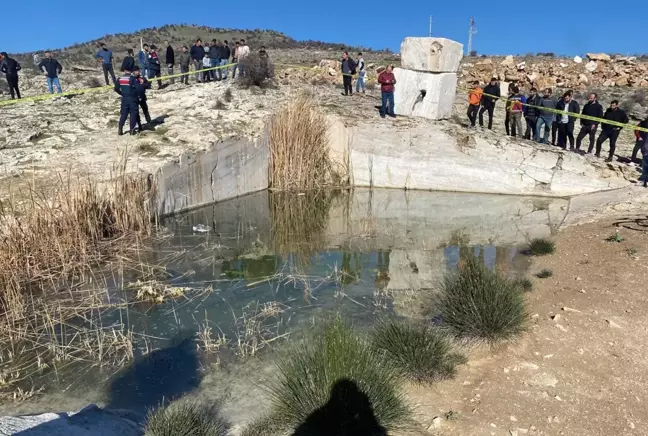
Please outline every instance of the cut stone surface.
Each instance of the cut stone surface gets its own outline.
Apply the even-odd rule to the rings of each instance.
[[[268,173],[269,151],[265,136],[253,142],[247,139],[232,140],[217,144],[214,148],[203,153],[185,153],[180,156],[179,162],[171,162],[164,165],[158,170],[155,177],[157,193],[157,210],[160,215],[164,216],[265,189],[268,187]]]
[[[394,95],[395,114],[399,115],[421,117],[436,120],[449,118],[452,114],[457,82],[457,73],[445,73],[437,74],[415,71],[395,67],[394,72],[396,80]]]
[[[461,60],[463,56],[463,45],[455,41],[444,38],[418,37],[406,37],[401,44],[401,65],[403,68],[421,71],[434,72],[438,73],[449,72],[453,73],[458,71]]]

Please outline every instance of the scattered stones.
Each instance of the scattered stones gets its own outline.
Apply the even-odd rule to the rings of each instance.
[[[610,55],[603,53],[594,54],[592,53],[588,53],[587,56],[590,61],[602,61],[607,62],[611,61],[611,59]]]
[[[619,324],[618,324],[612,320],[608,319],[606,319],[606,321],[611,328],[623,329],[622,328]]]
[[[578,313],[582,313],[581,311],[576,309],[570,308],[565,306],[565,307],[562,308],[563,311],[568,312]]]
[[[543,374],[538,374],[528,381],[528,385],[539,387],[556,387],[558,380],[553,375],[542,373]]]
[[[583,59],[579,56],[575,56],[573,59],[574,62],[578,64],[582,63],[583,61]]]
[[[429,432],[435,432],[441,428],[442,426],[442,418],[437,416],[438,417],[433,418],[431,423],[427,430]]]

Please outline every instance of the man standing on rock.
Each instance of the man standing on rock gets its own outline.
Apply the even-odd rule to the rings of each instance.
[[[492,131],[493,114],[496,102],[501,94],[500,87],[496,78],[491,78],[490,83],[484,88],[483,93],[481,100],[481,108],[479,112],[479,121],[480,127],[484,126],[483,114],[486,110],[488,113],[488,129]]]
[[[467,114],[470,122],[470,127],[474,128],[476,124],[476,121],[478,114],[483,93],[482,89],[479,85],[479,81],[472,81],[472,88],[469,92],[469,102]]]
[[[524,110],[524,103],[526,103],[526,97],[521,94],[518,86],[514,86],[512,90],[513,94],[509,99],[510,103],[510,110],[511,136],[515,137],[518,135],[522,137],[523,135],[523,129],[522,118]]]
[[[139,83],[138,81],[131,71],[126,70],[115,85],[114,89],[122,98],[121,102],[120,117],[118,125],[118,135],[124,135],[123,129],[126,119],[130,117],[129,122],[129,134],[134,134],[139,115],[138,102],[139,104]]]
[[[220,66],[223,68],[219,69],[219,78],[226,80],[228,77],[228,68],[224,68],[228,64],[231,54],[231,50],[228,44],[228,40],[224,40],[224,43],[221,49],[221,57]]]
[[[536,142],[547,144],[549,143],[549,134],[552,129],[553,121],[555,116],[552,110],[556,108],[556,100],[552,97],[552,88],[545,88],[543,96],[539,105],[544,108],[539,110],[535,133],[536,133],[535,138]],[[543,124],[544,126],[544,133],[542,141],[540,138],[540,134]]]
[[[189,85],[188,75],[191,61],[191,56],[190,56],[188,47],[186,45],[182,47],[182,51],[179,55],[179,59],[180,71],[182,75],[180,79],[181,84]]]
[[[608,139],[610,140],[610,147],[609,156],[606,160],[606,162],[611,162],[613,161],[616,144],[617,139],[622,129],[621,126],[614,125],[603,122],[602,125],[602,131],[596,143],[596,157],[600,157],[601,148],[603,143]],[[607,109],[603,117],[606,120],[617,123],[626,124],[630,121],[627,115],[623,110],[618,107],[618,100],[613,100],[610,105],[610,109]],[[590,146],[588,153],[592,153],[592,147]]]
[[[139,108],[141,108],[148,125],[152,122],[149,111],[147,103],[146,90],[151,88],[151,83],[145,77],[141,76],[138,66],[137,68],[136,66],[133,72],[137,82],[136,86],[138,94],[138,104]],[[141,118],[139,115],[139,111],[138,109],[137,122],[138,129],[140,132],[143,130],[141,122]]]
[[[170,45],[169,41],[165,41],[166,51],[165,58],[165,62],[167,66],[167,75],[173,76],[174,72],[175,58],[174,48]],[[170,77],[170,83],[173,84],[175,83],[175,77]]]
[[[201,68],[202,70],[203,59],[205,55],[205,51],[203,47],[202,48],[202,43],[201,39],[197,39],[195,43],[191,48],[190,53],[191,60],[192,60],[194,65],[196,82],[201,82],[200,73]]]
[[[210,63],[210,68],[219,67],[222,54],[222,46],[220,42],[213,38],[211,48],[209,53]],[[210,74],[210,78],[215,81],[220,79],[219,74],[220,70],[213,69],[209,72]]]
[[[241,38],[238,50],[237,57],[239,76],[243,76],[245,73],[244,64],[246,59],[250,53],[250,49],[243,38],[242,40]]]
[[[156,46],[151,44],[151,49],[148,55],[148,64],[149,72],[148,79],[151,80],[156,77],[158,78],[157,83],[158,81],[158,89],[162,89],[162,83],[160,79],[161,75],[161,63],[158,55],[156,51]]]
[[[537,90],[534,86],[530,91],[529,95],[527,98],[527,105],[524,106],[524,115],[526,122],[527,127],[524,136],[525,139],[530,140],[535,140],[536,134],[536,128],[539,115],[540,111],[539,106],[540,108],[542,102],[542,98],[537,94]]]
[[[11,99],[21,98],[21,96],[18,85],[19,78],[18,77],[18,73],[21,69],[20,65],[17,61],[12,58],[11,59],[5,51],[0,54],[0,71],[5,74],[9,87]]]
[[[148,56],[149,52],[149,48],[148,44],[143,44],[139,53],[138,54],[138,59],[141,72],[145,77],[149,77]]]
[[[108,49],[105,43],[100,43],[100,50],[96,53],[96,58],[101,60],[106,85],[110,85],[109,74],[114,84],[116,83],[116,78],[114,73],[113,62],[113,55],[112,51]]]
[[[355,74],[356,66],[355,62],[348,56],[348,52],[344,52],[341,61],[341,69],[343,76],[344,94],[345,96],[352,95],[353,91],[352,85],[353,75]],[[393,93],[392,96],[393,99]]]
[[[365,77],[366,76],[365,63],[362,53],[358,53],[359,61],[358,59],[357,69],[358,75],[356,83],[356,91],[358,94],[362,91],[363,95],[366,92]]]
[[[127,50],[127,54],[126,56],[122,62],[121,66],[120,71],[133,71],[133,70],[136,65],[134,57],[134,53],[133,49],[129,49]]]
[[[599,122],[585,119],[581,119],[580,124],[582,125],[576,141],[576,151],[579,152],[581,148],[581,144],[585,136],[589,135],[589,145],[588,149],[593,149],[596,133],[598,127],[598,123]],[[589,101],[584,106],[582,112],[583,115],[599,118],[602,118],[604,114],[602,106],[597,100],[597,94],[592,92],[589,96]]]
[[[39,65],[39,69],[43,72],[47,79],[47,83],[50,94],[54,93],[53,87],[56,87],[58,93],[62,93],[61,85],[58,76],[62,71],[63,69],[60,63],[55,59],[50,51],[45,51],[45,59],[43,59]]]
[[[648,133],[640,130],[634,130],[636,141],[632,154],[631,158],[631,162],[636,163],[642,163],[637,161],[637,156],[640,149],[641,151],[645,138]],[[639,128],[648,129],[648,118],[643,119],[637,126]],[[646,156],[642,150],[642,155],[645,161]]]
[[[392,72],[393,68],[390,64],[378,77],[378,81],[381,86],[381,98],[382,100],[380,116],[383,118],[387,115],[394,117],[396,116],[394,110],[394,86],[396,82],[395,76]],[[389,103],[389,109],[386,107]]]
[[[573,134],[575,121],[576,118],[568,113],[573,113],[577,114],[580,113],[580,108],[578,103],[575,99],[574,101],[571,92],[566,92],[556,108],[557,110],[567,112],[562,114],[557,114],[558,130],[558,146],[564,149],[567,147],[567,139],[569,139],[569,149],[574,151],[574,138]]]

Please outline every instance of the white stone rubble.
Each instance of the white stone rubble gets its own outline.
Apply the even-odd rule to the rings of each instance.
[[[451,72],[456,72],[459,68],[460,62],[463,56],[463,45],[455,41],[444,38],[420,37],[406,37],[401,44],[401,67],[408,69],[438,73]]]

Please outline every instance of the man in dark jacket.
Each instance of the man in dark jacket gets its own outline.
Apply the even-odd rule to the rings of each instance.
[[[180,82],[187,85],[189,85],[188,76],[191,60],[188,47],[186,45],[182,47],[182,51],[179,55],[179,60],[178,60],[180,67],[180,72],[184,75],[180,77]]]
[[[558,124],[558,146],[564,149],[567,147],[567,139],[569,139],[570,150],[574,150],[574,138],[573,134],[576,117],[575,117],[567,113],[573,113],[577,114],[580,113],[580,108],[578,102],[572,98],[572,94],[568,91],[558,103],[556,107],[557,110],[567,112],[565,113],[556,115],[556,120]]]
[[[96,57],[97,59],[101,60],[106,85],[110,85],[109,78],[109,74],[112,79],[114,85],[116,82],[116,78],[114,73],[113,62],[113,55],[112,51],[108,49],[105,43],[100,43],[100,50],[97,52]]]
[[[602,131],[596,143],[596,157],[600,157],[601,148],[603,143],[608,139],[610,140],[610,147],[609,156],[606,162],[612,162],[614,155],[616,144],[616,142],[622,128],[621,126],[614,125],[603,122],[602,125]],[[607,109],[603,117],[605,119],[617,123],[626,124],[630,121],[627,115],[623,110],[618,107],[618,100],[613,100],[610,105],[610,109]],[[590,146],[587,153],[591,153],[593,147]]]
[[[133,49],[129,49],[127,50],[127,54],[126,56],[122,62],[121,66],[120,71],[133,71],[136,65],[134,57],[134,53]]]
[[[528,106],[524,105],[524,115],[526,123],[526,130],[524,136],[525,139],[530,140],[534,140],[536,136],[536,128],[539,115],[540,111],[540,107],[542,102],[542,98],[537,94],[537,90],[535,87],[531,89],[527,101]]]
[[[173,48],[170,44],[169,41],[165,41],[166,50],[165,59],[165,63],[167,66],[167,75],[173,76],[174,72],[175,58],[175,53]],[[173,84],[175,83],[175,77],[170,77],[170,83]]]
[[[62,71],[63,69],[60,63],[55,59],[50,51],[45,51],[45,59],[43,59],[39,65],[39,69],[43,72],[46,77],[48,88],[51,95],[54,91],[53,90],[54,85],[56,87],[58,93],[62,93],[61,85],[58,76]]]
[[[19,100],[21,96],[18,85],[18,73],[21,69],[20,64],[15,60],[9,57],[5,51],[0,54],[0,71],[5,74],[9,87],[11,98],[15,100],[16,96]]]
[[[589,134],[589,149],[592,149],[594,144],[596,133],[599,122],[582,118],[580,122],[581,124],[581,128],[576,141],[576,152],[580,151],[582,140]],[[583,115],[599,118],[602,118],[604,114],[603,109],[599,102],[597,100],[597,93],[590,93],[588,102],[584,106],[582,112]]]
[[[200,74],[199,72],[202,68],[203,60],[205,53],[202,43],[201,39],[197,39],[195,43],[191,48],[190,52],[190,56],[195,68],[196,74],[196,81],[201,82],[200,78]]]
[[[147,77],[149,76],[148,58],[149,50],[150,50],[148,44],[142,44],[141,49],[138,54],[138,58],[139,64],[141,71],[142,74]]]
[[[220,67],[224,67],[228,64],[231,54],[231,50],[228,44],[228,40],[224,40],[224,44],[221,48],[221,56]],[[218,75],[225,81],[228,77],[228,68],[222,68],[218,71],[222,73],[222,76]]]
[[[219,67],[222,54],[222,44],[214,38],[209,52],[210,64],[211,68]],[[222,76],[221,69],[214,69],[210,71],[210,76],[212,80],[221,80],[220,72]]]
[[[151,88],[151,83],[145,78],[141,75],[138,67],[135,67],[133,73],[137,81],[136,88],[138,95],[138,106],[141,108],[147,123],[150,124],[152,120],[151,119],[147,103],[146,90]],[[143,130],[141,122],[141,118],[138,110],[137,122],[139,132]]]
[[[152,79],[156,76],[158,78],[157,83],[158,81],[158,89],[161,89],[162,83],[160,79],[161,75],[161,63],[158,55],[156,51],[156,46],[151,44],[150,51],[148,54],[148,64],[149,72],[148,79]]]
[[[119,79],[114,88],[115,92],[121,95],[121,102],[120,117],[118,125],[118,135],[123,135],[123,128],[128,117],[130,117],[129,124],[130,129],[129,133],[134,135],[139,115],[138,111],[139,95],[140,90],[138,81],[131,71],[124,71],[124,73]]]
[[[557,103],[552,94],[552,88],[546,88],[544,92],[543,96],[539,105],[537,105],[546,109],[539,109],[536,127],[536,132],[535,141],[541,143],[548,144],[550,131],[551,131],[555,115],[553,111],[556,107]],[[540,133],[544,124],[544,132],[542,141],[540,138]]]
[[[496,102],[501,94],[500,87],[498,82],[496,78],[491,78],[490,82],[483,90],[483,94],[481,100],[481,104],[482,106],[479,112],[479,121],[480,127],[484,126],[483,114],[486,110],[488,113],[488,129],[492,131],[493,114]]]
[[[356,63],[348,56],[348,52],[344,52],[341,61],[341,69],[343,76],[344,91],[343,95],[352,95],[353,92],[352,83],[356,68]]]
[[[648,153],[644,153],[642,148],[644,144],[645,140],[648,135],[648,132],[640,130],[635,130],[636,142],[631,157],[631,161],[635,163],[642,163],[637,161],[637,155],[640,149],[642,151],[643,161],[645,162],[648,157]],[[639,128],[648,129],[648,117],[640,122],[637,126]]]

